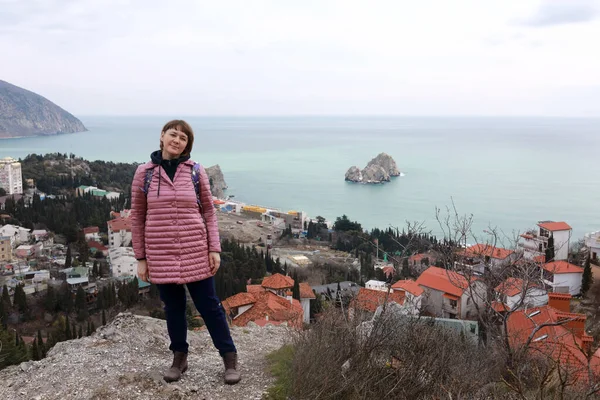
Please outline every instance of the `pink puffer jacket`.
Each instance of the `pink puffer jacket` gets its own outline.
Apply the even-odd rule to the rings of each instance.
[[[131,209],[133,248],[136,258],[146,258],[151,281],[157,284],[175,283],[180,284],[203,280],[212,276],[208,259],[208,252],[221,252],[217,218],[213,204],[208,176],[203,168],[200,169],[201,201],[204,212],[203,217],[200,213],[191,176],[194,161],[188,160],[178,165],[173,182],[164,170],[159,171],[160,166],[149,162],[138,167],[134,176],[132,186]],[[147,195],[143,191],[146,172],[150,168],[155,168]],[[159,193],[159,178],[161,180]]]

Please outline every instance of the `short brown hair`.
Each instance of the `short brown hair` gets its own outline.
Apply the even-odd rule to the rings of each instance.
[[[181,131],[186,134],[188,139],[187,144],[185,148],[181,154],[181,156],[190,156],[193,146],[194,139],[194,135],[193,131],[191,127],[188,123],[183,120],[173,120],[166,123],[161,132],[161,134],[166,131],[170,129],[176,129]],[[160,144],[160,149],[163,150],[163,144],[161,139]]]

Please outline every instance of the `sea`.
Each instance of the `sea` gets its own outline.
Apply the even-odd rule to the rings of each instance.
[[[405,228],[408,222],[421,224],[426,232],[441,236],[445,233],[438,220],[445,221],[447,215],[472,216],[472,242],[486,241],[493,230],[500,233],[500,240],[508,242],[519,233],[534,227],[541,220],[565,221],[572,226],[574,240],[582,238],[585,233],[600,230],[600,119],[588,118],[488,117],[310,117],[184,117],[192,125],[196,138],[191,158],[207,166],[219,164],[229,187],[227,194],[242,202],[287,210],[303,210],[313,217],[319,215],[331,220],[344,214],[362,224],[364,228]],[[43,154],[51,152],[72,153],[89,160],[102,160],[120,162],[146,162],[153,150],[158,149],[160,129],[171,117],[143,116],[85,116],[80,118],[90,131],[52,136],[0,140],[0,157],[22,158],[31,153]],[[343,177],[350,166],[362,168],[381,151],[391,155],[404,175],[384,185],[363,185],[346,182]]]

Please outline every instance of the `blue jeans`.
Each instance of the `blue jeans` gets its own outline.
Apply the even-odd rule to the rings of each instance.
[[[231,336],[225,313],[215,289],[214,277],[203,280],[186,284],[191,297],[196,308],[201,315],[211,336],[214,345],[218,350],[221,356],[229,352],[237,352]],[[186,309],[186,293],[183,285],[173,284],[158,284],[160,299],[164,302],[168,332],[171,342],[169,349],[174,351],[188,353]]]

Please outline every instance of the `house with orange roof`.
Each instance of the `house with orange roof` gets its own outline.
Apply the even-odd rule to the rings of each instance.
[[[542,268],[542,275],[544,282],[553,292],[566,293],[573,295],[577,295],[580,293],[584,268],[570,263],[566,261],[554,261],[549,263],[544,264]]]
[[[99,241],[100,239],[99,234],[100,232],[99,227],[95,226],[89,226],[91,227],[87,227],[83,228],[83,233],[86,241],[94,240],[95,241]]]
[[[108,230],[109,246],[110,248],[121,247],[127,247],[131,246],[132,240],[131,221],[130,217],[120,217],[108,221]]]
[[[523,280],[522,278],[509,277],[495,288],[496,300],[498,304],[504,307],[503,311],[514,310],[518,308],[528,308],[541,306],[547,304],[548,300],[548,294],[545,288],[539,286],[536,282]]]
[[[476,304],[480,305],[484,296],[485,287],[482,281],[474,278],[468,279],[464,276],[454,271],[432,266],[423,272],[415,282],[424,289],[424,297],[422,301],[423,310],[431,316],[454,319],[466,319],[475,318],[476,314]]]
[[[250,293],[243,292],[230,297],[223,301],[222,304],[232,324],[236,326],[245,326],[250,322],[254,322],[262,326],[268,323],[276,325],[284,323],[297,328],[301,328],[303,323],[303,310],[302,306],[298,300],[292,299],[291,295],[284,297],[279,296],[268,290],[260,292]]]
[[[566,379],[569,385],[586,384],[600,382],[600,348],[592,354],[593,338],[585,332],[586,315],[571,313],[570,308],[571,295],[559,293],[550,293],[548,305],[516,311],[510,315],[507,321],[507,333],[510,345],[513,351],[528,346],[524,349],[533,357],[541,357],[546,361],[550,361],[560,368],[561,379]]]
[[[533,260],[537,257],[544,256],[548,245],[549,239],[552,238],[554,247],[554,260],[568,260],[569,249],[570,245],[570,240],[572,233],[572,228],[566,222],[540,221],[537,225],[537,229],[526,232],[520,236],[518,246],[523,252],[525,258]]]
[[[247,292],[239,293],[226,299],[223,304],[234,325],[244,326],[250,321],[260,324],[270,323],[275,324],[286,322],[294,326],[310,322],[310,300],[317,298],[308,283],[299,283],[300,293],[300,301],[292,298],[292,290],[295,282],[291,277],[276,273],[264,278],[261,285],[246,285]],[[299,322],[295,321],[299,312]]]
[[[403,307],[405,303],[405,297],[403,292],[397,291],[383,291],[364,288],[360,288],[356,296],[349,302],[349,312],[350,318],[354,317],[358,312],[375,313],[378,307],[386,303],[395,303]],[[407,314],[412,314],[412,308],[406,311]]]
[[[516,253],[512,250],[493,246],[490,244],[475,244],[459,251],[458,255],[459,261],[456,262],[457,266],[466,267],[478,273],[484,273],[487,267],[493,269],[503,265],[507,265],[516,259]]]
[[[401,294],[404,298],[404,305],[410,305],[411,310],[411,314],[415,315],[419,315],[422,306],[422,302],[425,290],[413,280],[408,279],[406,280],[400,280],[394,283],[391,287],[393,291]]]

